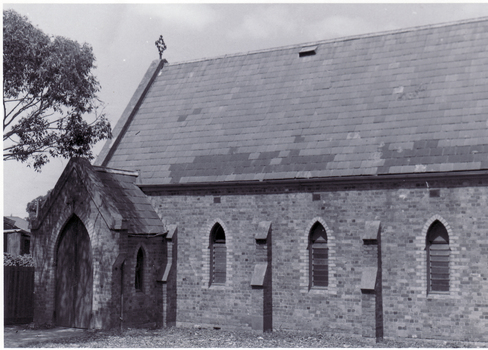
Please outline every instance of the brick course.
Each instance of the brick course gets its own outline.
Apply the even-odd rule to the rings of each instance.
[[[272,313],[273,329],[315,330],[363,334],[362,296],[360,291],[363,243],[361,237],[366,221],[379,220],[382,224],[382,296],[384,337],[413,337],[487,341],[488,322],[485,317],[488,307],[482,296],[488,292],[488,221],[485,210],[488,200],[488,180],[484,178],[453,179],[411,180],[346,184],[330,184],[250,186],[238,188],[214,187],[206,189],[161,191],[148,193],[159,215],[170,223],[178,224],[179,231],[177,287],[178,291],[177,324],[205,324],[224,327],[251,328],[252,292],[250,282],[254,267],[255,235],[259,221],[271,221],[273,234]],[[427,227],[437,218],[448,228],[450,243],[450,290],[449,294],[427,294],[425,240]],[[325,227],[328,237],[330,282],[328,288],[308,288],[308,231],[317,220]],[[224,227],[227,239],[227,282],[225,286],[208,287],[208,241],[211,228],[216,221]],[[440,197],[429,197],[429,188],[440,189]],[[321,201],[313,201],[312,193],[320,194]],[[213,196],[220,196],[222,202],[214,203]]]

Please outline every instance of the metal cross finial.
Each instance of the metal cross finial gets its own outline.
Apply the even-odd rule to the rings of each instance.
[[[159,38],[155,43],[155,44],[159,52],[159,58],[162,59],[162,55],[164,51],[167,48],[164,42],[163,37],[161,34]]]

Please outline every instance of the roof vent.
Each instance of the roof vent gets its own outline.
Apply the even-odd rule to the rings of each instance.
[[[302,48],[299,52],[299,57],[311,56],[316,54],[316,52],[317,46],[309,46]]]

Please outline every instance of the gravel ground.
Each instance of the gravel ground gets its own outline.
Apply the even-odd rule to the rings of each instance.
[[[114,331],[100,331],[92,332],[88,331],[69,337],[46,341],[36,341],[29,343],[28,347],[58,348],[62,347],[105,348],[234,348],[317,348],[325,347],[332,348],[356,348],[367,347],[396,348],[427,348],[488,347],[488,343],[457,342],[436,340],[400,339],[392,340],[386,339],[379,343],[375,343],[374,340],[340,334],[335,335],[311,333],[302,333],[282,331],[277,331],[262,334],[242,331],[229,331],[209,329],[185,328],[166,328],[153,330],[145,329],[128,329],[122,332]]]

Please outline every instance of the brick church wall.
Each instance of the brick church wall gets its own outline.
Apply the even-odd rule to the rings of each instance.
[[[139,237],[135,236],[126,238],[122,248],[125,253],[126,259],[123,266],[124,276],[123,284],[124,286],[124,299],[123,326],[126,327],[146,325],[162,325],[163,306],[162,303],[162,284],[157,281],[158,275],[163,264],[165,256],[164,247],[165,244],[163,236],[149,237]],[[143,280],[141,290],[135,290],[136,256],[141,247],[144,253]]]
[[[176,252],[173,254],[176,237],[174,233],[168,243],[161,223],[161,230],[152,234],[145,234],[146,226],[134,228],[136,220],[144,220],[139,217],[124,217],[117,209],[113,202],[113,198],[105,198],[106,194],[100,190],[102,185],[86,160],[72,160],[64,171],[33,224],[32,235],[36,268],[35,273],[35,299],[34,322],[40,325],[48,324],[98,329],[145,325],[149,324],[162,326],[174,323],[176,318],[175,301]],[[56,306],[56,279],[58,247],[66,225],[73,217],[77,217],[85,228],[89,238],[89,243],[83,251],[77,250],[77,254],[91,257],[91,266],[84,260],[83,271],[91,271],[93,283],[92,290],[89,277],[82,281],[71,271],[79,269],[80,260],[75,261],[73,266],[67,267],[63,272],[63,276],[73,276],[72,280],[62,284],[63,298]],[[139,291],[135,287],[135,273],[138,249],[143,250],[143,284]],[[167,305],[163,305],[163,286],[162,275],[168,262],[168,244],[171,246],[171,263],[175,268],[169,271],[169,281],[165,281]],[[85,293],[81,303],[67,286],[75,284]],[[83,315],[83,323],[75,320],[78,315]],[[77,235],[81,231],[68,231]],[[150,209],[150,205],[146,202],[146,208]]]
[[[95,329],[110,328],[117,324],[117,314],[113,312],[114,304],[112,297],[112,266],[119,253],[119,246],[120,232],[110,230],[101,216],[98,209],[91,200],[85,184],[80,182],[75,170],[72,175],[57,195],[56,199],[43,219],[38,228],[32,231],[33,251],[36,267],[35,274],[34,321],[38,324],[55,324],[55,276],[56,250],[62,230],[71,217],[75,215],[83,222],[90,238],[93,260],[92,266],[93,272],[93,291],[92,312],[90,327]]]
[[[440,179],[332,184],[311,184],[270,186],[214,187],[206,189],[173,190],[148,192],[155,208],[168,224],[178,224],[177,325],[198,324],[227,328],[251,329],[252,289],[250,283],[254,268],[255,234],[260,221],[272,222],[272,317],[274,329],[313,330],[363,334],[362,296],[360,288],[363,256],[361,234],[367,221],[381,221],[382,299],[384,337],[412,337],[488,341],[488,307],[485,298],[488,292],[488,220],[486,213],[488,198],[488,179],[449,179]],[[450,242],[450,291],[446,294],[427,294],[427,274],[425,246],[427,229],[434,220],[440,220],[448,230]],[[327,288],[309,288],[308,265],[308,234],[313,224],[319,221],[327,232],[329,255],[329,283]],[[209,235],[216,222],[225,230],[227,251],[227,280],[224,286],[209,286]]]

